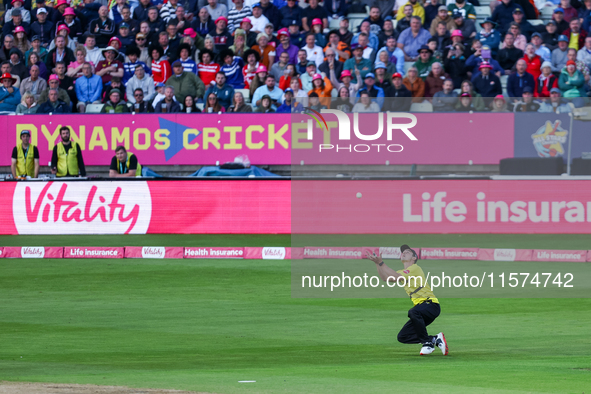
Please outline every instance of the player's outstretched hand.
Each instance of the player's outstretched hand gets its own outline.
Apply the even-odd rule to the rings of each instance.
[[[367,253],[366,251],[366,255],[365,257],[370,260],[377,264],[379,264],[383,261],[382,259],[382,255],[380,254],[378,255],[374,253],[372,253],[368,251]]]

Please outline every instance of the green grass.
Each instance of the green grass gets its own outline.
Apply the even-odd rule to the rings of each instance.
[[[478,393],[508,392],[582,393],[591,391],[591,300],[585,299],[442,299],[442,314],[429,329],[434,333],[444,330],[449,341],[451,356],[418,357],[418,346],[397,344],[396,334],[405,321],[410,302],[406,299],[291,299],[290,261],[248,260],[28,260],[2,260],[0,269],[0,380],[117,385],[195,390],[219,393],[352,393],[407,392]],[[0,245],[67,245],[266,246],[290,244],[290,236],[0,236]],[[498,235],[406,235],[403,241],[416,246],[453,246],[588,249],[588,238],[570,235],[532,236]],[[385,236],[363,239],[364,244],[376,244],[393,239]],[[334,237],[335,242],[357,243],[353,237]],[[256,380],[256,383],[240,384],[238,380]]]

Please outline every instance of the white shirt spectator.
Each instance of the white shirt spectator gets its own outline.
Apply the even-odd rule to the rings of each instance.
[[[105,60],[105,59],[100,48],[96,47],[92,50],[88,50],[90,49],[86,48],[87,53],[85,59],[87,62],[91,62],[96,66],[101,61]]]
[[[316,45],[312,48],[309,48],[306,44],[302,49],[306,51],[307,55],[307,60],[315,62],[317,67],[318,67],[323,63],[324,59],[324,53],[322,48]]]
[[[264,14],[260,14],[262,15],[258,18],[251,16],[248,18],[250,19],[253,26],[251,30],[252,31],[264,32],[265,25],[269,23],[268,19]]]
[[[144,101],[148,102],[156,95],[153,78],[149,75],[145,74],[142,80],[138,79],[135,74],[128,82],[126,88],[126,92],[128,101],[135,104],[136,100],[134,96],[135,89],[142,89],[144,96]]]

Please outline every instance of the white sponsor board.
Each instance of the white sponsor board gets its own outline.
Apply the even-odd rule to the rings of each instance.
[[[495,249],[494,252],[494,261],[515,261],[516,255],[516,250],[514,249]]]
[[[165,247],[142,247],[142,258],[152,258],[163,259],[165,256]]]
[[[21,250],[21,257],[24,258],[43,258],[45,255],[45,247],[22,247]]]
[[[285,259],[286,253],[285,247],[264,247],[262,251],[262,258],[265,259],[277,260],[281,260]]]

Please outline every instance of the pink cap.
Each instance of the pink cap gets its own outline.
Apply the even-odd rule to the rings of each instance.
[[[51,74],[48,80],[48,81],[57,80],[59,81],[59,77],[55,74]]]
[[[321,80],[323,79],[321,74],[315,74],[313,77],[312,81],[319,79]]]
[[[493,68],[491,64],[487,62],[482,62],[479,67],[479,70],[485,68],[493,69],[491,68]]]
[[[62,5],[68,5],[68,4],[67,0],[58,0],[55,6],[56,8]]]
[[[70,30],[67,25],[63,24],[59,26],[58,26],[57,30],[58,34],[61,30],[66,30],[69,35],[70,31]]]
[[[15,5],[13,4],[18,1],[19,2],[21,2],[21,4],[24,4],[24,0],[12,0],[11,3],[11,4]]]
[[[287,28],[283,28],[279,30],[278,29],[277,36],[279,38],[284,35],[288,37],[289,39],[290,35],[289,32]]]
[[[184,30],[184,35],[187,36],[191,36],[189,37],[194,38],[198,35],[197,34],[193,28],[188,28]]]
[[[222,16],[218,17],[215,21],[215,24],[219,23],[218,22],[223,20],[224,21],[227,23],[228,23],[228,19],[224,16]]]
[[[250,19],[251,18],[246,17],[243,20],[242,18],[241,24],[244,23],[249,23],[252,27],[252,23]]]
[[[498,99],[505,101],[505,99],[503,95],[501,94],[495,96],[495,100]]]
[[[111,46],[111,44],[113,41],[117,41],[119,44],[121,48],[122,43],[121,45],[121,43],[120,39],[116,37],[112,37],[109,41],[108,46]]]
[[[457,29],[452,32],[451,37],[459,37],[463,38],[463,34],[462,34],[461,30],[460,30]]]
[[[350,71],[351,70],[343,70],[340,77],[341,81],[344,77],[352,77],[352,75]]]
[[[64,12],[63,16],[65,16],[69,15],[76,16],[74,9],[71,7],[67,7]]]
[[[322,25],[322,20],[318,18],[314,18],[312,21],[312,26],[317,25]]]
[[[266,66],[262,65],[261,65],[256,69],[255,73],[266,72],[268,71]]]
[[[25,30],[23,26],[18,26],[16,27],[15,28],[14,33],[22,32],[25,33]]]

